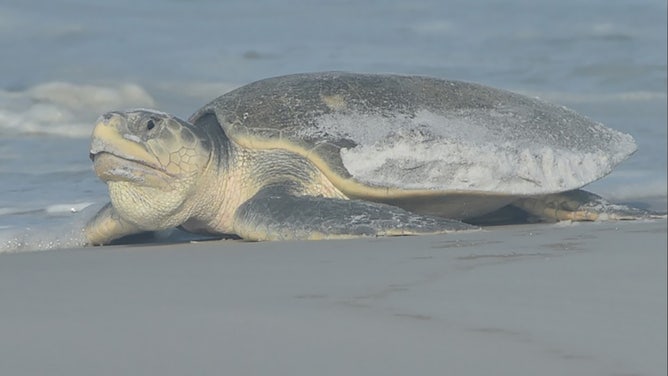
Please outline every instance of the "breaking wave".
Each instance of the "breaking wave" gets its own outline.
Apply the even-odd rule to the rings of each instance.
[[[46,134],[70,137],[89,137],[94,120],[102,113],[114,109],[122,109],[130,107],[153,107],[155,103],[154,99],[139,85],[129,83],[112,86],[83,85],[64,82],[48,82],[31,87],[21,91],[0,90],[0,134]]]

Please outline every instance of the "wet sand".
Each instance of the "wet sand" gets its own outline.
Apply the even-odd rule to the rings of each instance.
[[[666,375],[666,220],[644,222],[592,223],[491,227],[483,231],[436,236],[367,239],[343,241],[253,243],[237,241],[107,247],[0,255],[0,374],[7,375],[391,375]]]

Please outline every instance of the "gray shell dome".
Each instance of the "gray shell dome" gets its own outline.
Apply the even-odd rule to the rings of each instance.
[[[543,194],[576,189],[604,176],[637,149],[632,136],[608,128],[566,108],[510,92],[470,83],[417,76],[326,72],[299,74],[265,79],[241,87],[219,97],[193,115],[189,121],[195,123],[206,114],[214,114],[228,137],[243,146],[254,148],[286,148],[308,157],[340,187],[347,184],[398,191],[426,191],[526,195]]]

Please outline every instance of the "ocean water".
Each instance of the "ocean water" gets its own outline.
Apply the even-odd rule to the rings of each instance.
[[[72,213],[106,201],[106,186],[95,177],[88,156],[88,138],[98,114],[110,110],[143,107],[157,108],[185,118],[206,102],[233,88],[258,79],[297,72],[331,70],[409,73],[477,82],[515,91],[567,106],[610,127],[631,134],[638,142],[638,151],[606,177],[588,188],[615,201],[631,202],[661,210],[666,209],[667,125],[666,1],[660,0],[532,0],[443,1],[439,0],[334,1],[280,0],[242,1],[193,0],[98,1],[86,0],[4,0],[0,5],[0,225],[0,233],[72,221]]]

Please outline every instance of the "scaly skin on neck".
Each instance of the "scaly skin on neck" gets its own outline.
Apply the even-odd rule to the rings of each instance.
[[[243,150],[227,150],[222,156],[220,148],[216,147],[209,163],[198,178],[197,188],[190,198],[190,214],[188,219],[181,225],[185,230],[198,233],[224,234],[234,234],[234,224],[233,217],[237,207],[250,197],[249,187],[244,187],[247,183],[245,170],[239,168],[239,154],[244,154]],[[227,143],[227,148],[234,148],[231,143]]]

